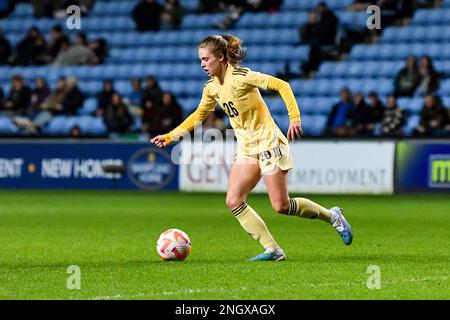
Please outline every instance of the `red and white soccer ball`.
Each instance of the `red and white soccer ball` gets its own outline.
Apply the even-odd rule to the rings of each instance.
[[[189,254],[191,250],[191,244],[190,240],[188,236],[184,231],[177,229],[168,229],[161,234],[157,242],[157,252],[161,259],[166,261],[173,260],[183,261]]]

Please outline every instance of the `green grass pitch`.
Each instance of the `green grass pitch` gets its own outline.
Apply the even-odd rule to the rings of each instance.
[[[152,192],[48,191],[4,191],[0,192],[0,299],[286,299],[450,299],[450,197],[425,195],[395,196],[308,196],[313,200],[327,206],[339,205],[344,208],[347,217],[354,230],[354,243],[350,246],[345,246],[333,228],[321,221],[282,216],[272,211],[267,195],[250,195],[247,201],[262,216],[274,236],[287,254],[287,261],[249,263],[247,259],[261,252],[261,247],[245,233],[224,204],[224,194]],[[155,249],[156,240],[163,230],[175,227],[188,232],[192,242],[192,252],[184,262],[160,262]],[[68,290],[67,285],[67,268],[72,265],[80,266],[81,273],[81,290]],[[380,289],[368,289],[367,281],[371,274],[366,271],[373,264],[380,268]]]

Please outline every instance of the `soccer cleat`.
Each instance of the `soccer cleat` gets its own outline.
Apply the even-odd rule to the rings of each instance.
[[[331,222],[333,226],[337,231],[346,245],[350,245],[352,242],[353,237],[352,230],[345,218],[342,209],[337,207],[334,207],[329,210],[333,213]]]
[[[271,248],[267,248],[266,251],[248,260],[251,261],[278,261],[285,260],[286,258],[284,251],[279,248],[275,249]]]

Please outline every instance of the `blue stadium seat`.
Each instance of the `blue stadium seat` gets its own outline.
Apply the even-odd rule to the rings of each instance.
[[[416,10],[411,23],[415,25],[438,25],[436,24],[444,25],[448,25],[450,22],[450,9],[444,8],[446,9],[438,9],[432,10],[422,9]]]
[[[95,98],[89,98],[85,100],[82,107],[78,112],[81,115],[90,115],[94,113],[96,111],[97,107],[97,99]]]
[[[13,17],[22,18],[22,19],[32,17],[33,15],[33,8],[31,4],[27,3],[20,3],[18,4],[17,4],[11,16]]]
[[[326,121],[327,121],[327,117],[323,115],[305,115],[302,119],[302,126],[304,130],[305,135],[310,136],[317,136],[321,135],[325,127]]]
[[[66,116],[54,116],[53,119],[52,117],[46,127],[43,128],[43,132],[47,134],[53,135],[62,134],[66,134],[70,131],[66,130],[67,118]]]
[[[290,121],[288,116],[284,115],[273,114],[273,118],[275,122],[280,129],[285,135],[289,127]]]
[[[74,122],[72,126],[78,125],[82,134],[93,135],[101,135],[106,133],[107,129],[101,117],[85,116],[80,116],[78,117],[74,117]],[[70,127],[69,130],[71,129]]]
[[[20,131],[18,127],[16,126],[15,126],[10,117],[2,116],[0,116],[0,135],[16,134]]]
[[[403,106],[405,110],[406,111],[412,114],[417,114],[422,110],[424,102],[424,98],[422,97],[414,97],[410,99],[409,104],[407,104]]]
[[[421,118],[417,115],[412,115],[407,118],[407,122],[405,126],[404,131],[405,135],[410,136],[415,128],[419,125],[420,119]]]
[[[272,98],[266,98],[264,99],[267,106],[271,113],[272,114],[287,115],[287,111],[283,100],[279,97],[276,97]]]
[[[438,92],[441,95],[446,96],[450,95],[450,80],[448,79],[440,82],[440,88]]]

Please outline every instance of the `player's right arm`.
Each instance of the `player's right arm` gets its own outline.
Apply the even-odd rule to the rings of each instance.
[[[202,123],[206,119],[210,112],[214,111],[216,105],[216,101],[210,96],[208,82],[204,88],[201,101],[199,105],[195,111],[189,116],[177,127],[168,133],[163,135],[159,135],[151,139],[150,142],[155,144],[158,148],[162,148],[177,140],[181,137],[193,130],[197,124]]]

